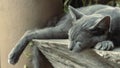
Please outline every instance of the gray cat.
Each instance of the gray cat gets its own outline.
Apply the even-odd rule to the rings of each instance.
[[[29,31],[26,32],[23,36],[18,42],[11,52],[10,53],[8,58],[8,62],[12,64],[14,64],[18,61],[21,54],[26,47],[29,42],[33,39],[68,39],[68,37],[70,41],[70,45],[68,45],[68,48],[73,51],[77,52],[87,48],[95,47],[96,49],[103,50],[110,50],[119,45],[120,45],[120,8],[116,7],[112,7],[104,5],[95,5],[91,6],[85,7],[78,9],[76,9],[70,6],[69,7],[69,12],[67,13],[58,21],[54,27],[49,27],[44,29]]]

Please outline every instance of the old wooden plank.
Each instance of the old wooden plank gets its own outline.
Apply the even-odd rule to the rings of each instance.
[[[98,55],[99,52],[96,53],[94,50],[90,49],[85,50],[79,53],[75,53],[70,51],[67,49],[67,44],[70,42],[67,40],[33,40],[34,45],[38,47],[39,49],[51,63],[52,64],[54,68],[120,68],[120,65],[117,64],[107,60]]]

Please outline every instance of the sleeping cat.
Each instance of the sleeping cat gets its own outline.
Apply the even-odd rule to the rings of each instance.
[[[12,50],[9,55],[8,60],[9,63],[14,64],[18,61],[20,56],[26,47],[29,42],[33,39],[69,39],[70,41],[70,45],[68,45],[68,49],[69,49],[76,52],[76,51],[80,51],[87,48],[95,47],[96,49],[103,50],[110,50],[120,45],[120,8],[116,7],[112,7],[105,5],[94,5],[92,6],[84,7],[76,9],[71,6],[69,6],[69,12],[64,15],[59,21],[57,21],[56,25],[54,24],[52,24],[56,26],[52,27],[54,26],[46,28],[37,30],[33,30],[27,31]]]

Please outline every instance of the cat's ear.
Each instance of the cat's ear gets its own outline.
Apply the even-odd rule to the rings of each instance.
[[[109,30],[110,24],[110,16],[106,16],[101,19],[98,19],[96,24],[88,29],[92,29],[90,30],[98,28],[100,29],[103,29],[104,31]]]
[[[68,7],[69,11],[69,12],[72,18],[75,20],[79,19],[83,16],[85,15],[83,13],[79,11],[75,8],[71,6]]]

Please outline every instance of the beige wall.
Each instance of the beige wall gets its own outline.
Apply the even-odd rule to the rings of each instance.
[[[62,3],[61,1],[63,0],[0,0],[0,40],[1,60],[2,61],[1,64],[2,68],[23,68],[23,65],[27,63],[26,62],[25,56],[21,56],[23,57],[19,59],[21,60],[14,66],[11,65],[7,63],[7,58],[8,54],[18,40],[23,34],[26,30],[39,27],[44,25],[47,20],[61,12],[61,7]]]

